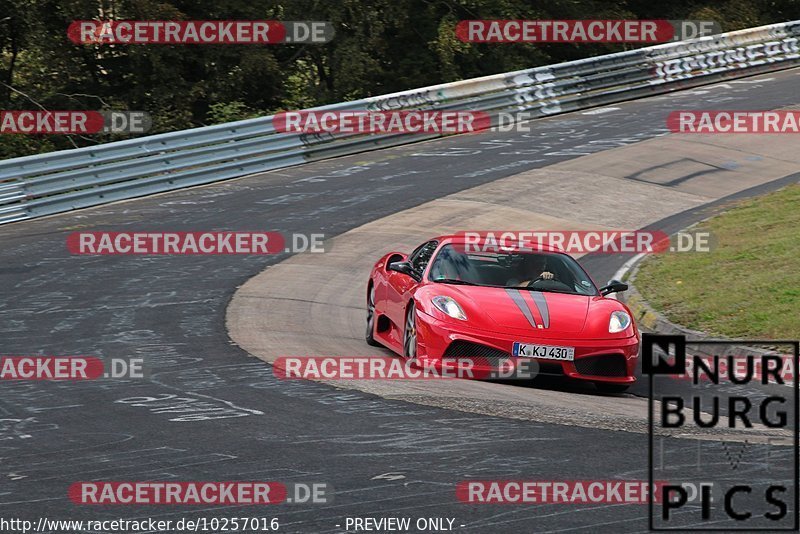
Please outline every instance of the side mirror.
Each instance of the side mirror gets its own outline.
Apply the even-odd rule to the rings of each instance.
[[[625,291],[629,288],[627,284],[615,279],[613,279],[608,282],[608,284],[600,289],[601,295],[605,296],[612,293]]]
[[[388,263],[387,270],[392,271],[398,272],[410,276],[416,280],[420,280],[418,274],[413,268],[409,262],[405,261],[397,261]]]

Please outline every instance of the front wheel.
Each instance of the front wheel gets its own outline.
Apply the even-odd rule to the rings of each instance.
[[[595,385],[598,390],[603,393],[623,393],[627,391],[630,386],[626,384],[618,384],[599,382],[595,382]]]
[[[417,338],[416,317],[414,301],[409,303],[406,314],[403,341],[403,356],[408,359],[414,360],[417,355]]]
[[[375,318],[375,289],[373,285],[370,289],[368,296],[367,307],[366,336],[365,334],[366,343],[371,346],[382,346],[374,337],[375,325],[374,326]]]

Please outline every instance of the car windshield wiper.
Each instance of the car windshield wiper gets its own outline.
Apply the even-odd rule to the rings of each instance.
[[[441,279],[436,279],[433,281],[440,283],[452,284],[457,285],[463,285],[478,286],[479,284],[463,280],[447,278],[443,278]]]
[[[523,287],[515,287],[515,289],[523,289],[531,291],[548,292],[555,293],[572,295],[589,296],[584,294],[573,291],[569,291],[553,289],[546,289],[538,288],[527,286]]]

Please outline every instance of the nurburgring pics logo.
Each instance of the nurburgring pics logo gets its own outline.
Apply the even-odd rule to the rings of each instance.
[[[747,382],[754,379],[765,384],[772,384],[785,385],[793,383],[796,373],[794,366],[794,358],[790,355],[782,354],[780,355],[772,355],[765,359],[743,358],[730,355],[725,357],[701,355],[691,359],[687,359],[685,372],[671,375],[675,379],[697,382],[702,381],[713,382],[715,377],[708,374],[704,370],[715,368],[720,378],[734,384]]]
[[[276,131],[283,133],[334,134],[445,134],[472,133],[491,128],[491,118],[488,113],[477,111],[456,111],[418,110],[382,111],[351,110],[347,111],[290,111],[277,113],[272,120]]]
[[[722,30],[717,22],[709,21],[631,20],[462,20],[456,26],[455,32],[458,39],[464,42],[479,43],[660,43],[677,40],[684,40],[718,33]]]
[[[297,233],[284,235],[278,232],[150,232],[73,232],[67,236],[67,248],[72,254],[81,255],[222,255],[239,254],[256,255],[305,252],[318,253],[325,252],[323,241],[325,234],[301,234]]]
[[[725,134],[800,134],[800,111],[758,111],[704,110],[679,110],[669,113],[667,120],[667,126],[672,133]]]
[[[645,333],[642,337],[642,373],[649,376],[649,480],[675,481],[662,486],[658,513],[652,494],[649,510],[649,530],[700,531],[796,531],[800,525],[798,490],[800,485],[800,429],[798,425],[798,381],[787,382],[786,357],[775,348],[789,346],[792,350],[792,369],[796,369],[800,355],[800,342],[781,340],[729,340],[688,341],[683,335],[658,335]],[[701,482],[696,505],[686,507],[690,500],[689,489],[680,481]],[[678,391],[669,381],[688,373],[692,379]],[[740,372],[736,372],[738,359],[746,362]],[[686,437],[694,437],[696,442],[688,448]]]
[[[0,133],[5,134],[81,134],[86,135],[104,133],[145,133],[152,127],[152,120],[148,112],[138,111],[81,111],[73,110],[55,111],[35,110],[31,111],[19,110],[2,110],[0,114]]]
[[[131,44],[319,44],[329,42],[335,34],[332,23],[325,21],[228,20],[179,21],[159,20],[78,20],[71,23],[67,30],[68,37],[74,44],[120,44],[124,45]]]

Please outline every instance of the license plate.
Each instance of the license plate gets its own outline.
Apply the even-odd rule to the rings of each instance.
[[[570,361],[574,361],[574,347],[552,346],[547,345],[529,344],[515,342],[513,345],[513,356],[520,357],[528,357],[555,360]]]

